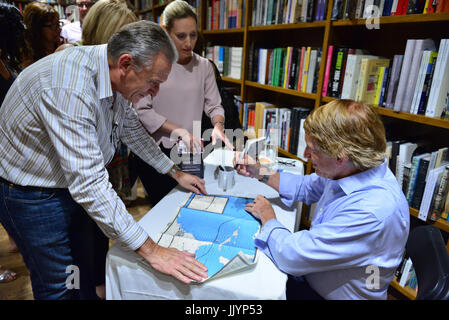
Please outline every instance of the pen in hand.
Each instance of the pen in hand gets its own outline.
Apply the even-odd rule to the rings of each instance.
[[[247,151],[247,147],[245,146],[241,153],[237,162],[235,163],[234,168],[235,169],[237,169],[238,164],[241,162],[244,156],[244,155]]]

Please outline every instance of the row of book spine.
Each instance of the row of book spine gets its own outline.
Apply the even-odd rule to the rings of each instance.
[[[267,102],[248,102],[242,104],[241,112],[242,126],[247,135],[257,137],[263,136],[268,132],[274,132],[275,141],[280,148],[306,161],[303,156],[305,148],[305,140],[303,126],[304,121],[310,112],[310,109],[303,107],[280,107]]]
[[[445,0],[335,0],[333,6],[332,11],[331,20],[367,18],[385,16],[397,16],[413,14],[425,14],[445,12],[449,12],[449,2]]]
[[[153,1],[151,0],[139,0],[138,3],[138,8],[139,10],[143,10],[152,8],[153,4]]]
[[[395,175],[409,204],[409,206],[419,211],[418,218],[424,221],[435,221],[439,219],[448,220],[449,202],[448,192],[449,186],[449,164],[448,147],[442,147],[430,152],[425,152],[420,144],[409,141],[397,140],[388,142],[388,147],[390,156],[389,161],[389,168]]]
[[[303,46],[299,48],[292,47],[268,49],[266,48],[250,48],[249,65],[249,80],[260,83],[308,93],[316,92],[319,68],[321,61],[321,48],[316,48]]]
[[[326,19],[327,0],[254,0],[252,14],[252,25],[255,26],[266,25],[285,24],[303,22],[321,21]]]
[[[66,14],[65,7],[59,4],[55,1],[47,1],[47,3],[53,7],[58,13],[59,15],[59,19],[68,19],[69,13]],[[14,2],[14,4],[19,10],[23,15],[23,13],[24,11],[27,4],[28,3],[20,2]]]
[[[214,62],[217,67],[219,71],[221,76],[230,77],[236,79],[241,79],[242,63],[243,47],[216,46],[210,46],[206,48],[206,57]]]
[[[208,30],[218,30],[227,29],[240,28],[244,27],[245,23],[244,19],[245,5],[246,1],[240,0],[209,0],[207,7],[206,28]]]
[[[404,54],[394,55],[393,61],[382,57],[370,55],[362,50],[329,45],[328,49],[322,94],[324,96],[356,100],[406,113],[419,114],[435,118],[449,118],[449,39],[441,39],[438,52],[433,39],[408,39]]]

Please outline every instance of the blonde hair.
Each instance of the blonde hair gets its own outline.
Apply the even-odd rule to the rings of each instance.
[[[307,118],[304,124],[305,133],[316,141],[318,148],[323,152],[329,156],[337,158],[342,158],[346,156],[350,159],[355,167],[360,170],[366,170],[374,167],[384,162],[386,155],[386,143],[385,130],[382,122],[376,111],[370,105],[349,100],[333,100],[333,101],[314,110]]]
[[[93,45],[104,44],[108,42],[112,35],[125,25],[138,21],[137,17],[135,15],[128,7],[125,0],[100,0],[93,5],[88,12],[83,22],[82,31],[82,45]]]
[[[174,23],[174,20],[179,19],[190,17],[194,18],[196,23],[198,24],[197,16],[193,8],[186,1],[180,0],[175,0],[167,5],[164,10],[161,17],[162,24],[169,33],[172,28]]]

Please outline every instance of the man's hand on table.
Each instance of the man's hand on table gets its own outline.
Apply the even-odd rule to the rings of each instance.
[[[149,264],[155,269],[165,274],[170,275],[184,283],[189,284],[193,281],[200,281],[208,277],[207,272],[207,267],[195,259],[195,255],[187,252],[183,252],[173,248],[165,248],[158,245],[149,238],[147,240],[136,252],[148,261]]]
[[[248,203],[245,208],[245,210],[249,212],[255,217],[261,220],[262,226],[268,221],[272,219],[276,219],[276,216],[273,208],[270,202],[264,197],[260,195],[258,195],[256,199],[252,203]]]
[[[177,170],[173,175],[172,177],[183,187],[188,190],[196,193],[197,194],[201,193],[207,195],[207,193],[205,187],[205,181],[197,176],[186,173],[180,170]]]

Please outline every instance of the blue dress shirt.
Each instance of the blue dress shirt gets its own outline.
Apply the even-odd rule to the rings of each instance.
[[[314,175],[301,176],[288,173],[280,173],[280,182],[279,191],[281,199],[285,204],[291,206],[294,201],[304,201],[307,205],[317,202],[310,229],[292,233],[278,221],[274,219],[267,221],[254,243],[284,272],[296,276],[304,275],[311,287],[325,299],[386,299],[388,286],[393,279],[395,270],[401,261],[409,230],[409,206],[395,178],[385,162],[379,166],[351,176],[337,180],[332,180]]]

